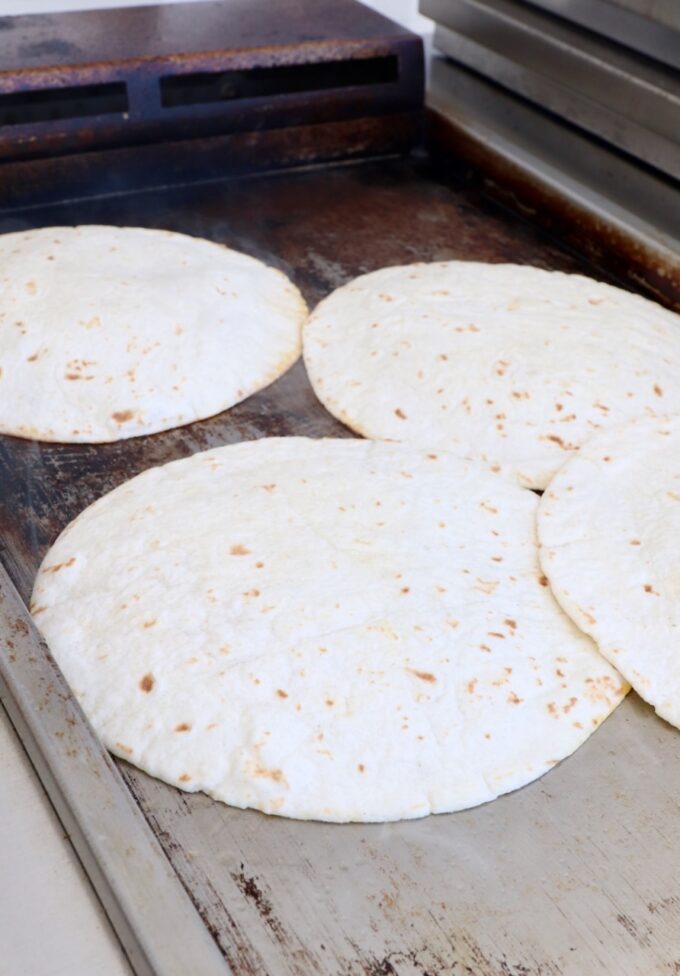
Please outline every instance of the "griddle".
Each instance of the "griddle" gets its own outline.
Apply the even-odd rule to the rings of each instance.
[[[25,610],[36,571],[47,549],[68,522],[98,497],[147,468],[215,446],[274,435],[353,436],[316,401],[300,362],[273,385],[216,417],[172,431],[106,445],[56,445],[0,436],[0,695],[137,974],[216,976],[227,972],[257,976],[611,976],[658,976],[680,972],[680,883],[678,879],[680,736],[633,693],[580,749],[541,779],[494,802],[465,812],[388,825],[333,825],[292,821],[228,807],[203,795],[180,792],[103,751]],[[268,173],[229,168],[221,177],[214,171],[216,154],[188,168],[190,138],[181,152],[181,178],[174,178],[168,141],[106,148],[133,161],[135,151],[163,150],[171,164],[163,171],[125,163],[125,186],[112,188],[102,150],[25,160],[36,175],[35,191],[0,205],[0,232],[66,224],[97,223],[165,228],[204,237],[252,254],[290,274],[311,305],[353,276],[390,264],[453,259],[525,262],[549,269],[590,273],[626,285],[619,255],[606,271],[607,241],[600,241],[597,272],[591,258],[489,196],[489,176],[454,151],[449,137],[395,156],[393,145],[364,146],[365,161],[336,162],[340,141],[328,161],[303,119],[303,159],[271,153]],[[442,135],[446,122],[431,118],[430,132]],[[74,198],[74,171],[80,180],[81,198]]]

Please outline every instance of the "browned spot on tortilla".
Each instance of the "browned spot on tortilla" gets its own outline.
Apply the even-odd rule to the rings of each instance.
[[[229,551],[231,555],[240,556],[252,554],[250,550],[241,544],[236,544],[231,546]]]
[[[37,286],[35,282],[31,280],[31,281],[26,282],[25,287],[26,292],[31,295],[36,294],[37,290]]]
[[[564,679],[565,675],[560,669],[556,669],[555,674],[556,672],[556,676],[557,676]]]
[[[655,384],[653,388],[654,392],[658,397],[662,397],[663,395],[663,391],[661,387],[657,384]]]
[[[271,492],[277,488],[276,484],[267,484],[269,485],[264,485],[262,486],[266,491],[271,493]]]
[[[248,598],[252,598],[259,597],[261,592],[257,589],[251,589],[251,590],[244,592],[243,595]]]
[[[30,611],[32,615],[34,617],[43,612],[48,608],[45,606],[38,606],[36,607],[31,607]]]
[[[179,782],[184,782],[186,783],[191,781],[191,777],[188,774],[184,773],[178,777]]]
[[[365,772],[365,768],[364,764],[360,763],[357,766],[357,770],[361,773]]]
[[[489,637],[490,636],[500,639],[505,639],[505,635],[499,632],[487,632]]]
[[[270,779],[275,782],[283,785],[287,788],[288,784],[281,769],[278,768],[272,769],[259,765],[254,769],[254,775],[258,777]]]
[[[556,703],[551,702],[546,706],[548,712],[555,717],[558,717],[558,711]]]
[[[548,579],[545,575],[541,575],[538,579],[539,584],[544,587],[547,587],[549,583]]]
[[[650,593],[658,596],[659,594],[658,592],[654,590],[652,585],[650,584],[645,584],[644,586],[644,590],[646,593]]]
[[[111,415],[112,419],[118,423],[121,424],[128,422],[133,419],[134,415],[134,411],[127,409],[129,410],[119,411],[113,412]]]
[[[148,629],[154,626],[157,622],[156,618],[153,618],[147,621],[144,621],[143,626],[144,629]]]
[[[382,300],[385,301],[390,302],[394,300],[392,295],[385,293],[380,293],[378,297]]]
[[[523,699],[519,698],[515,692],[511,691],[506,700],[508,703],[517,704],[522,703]]]
[[[333,707],[335,703],[333,699],[327,698],[325,700],[325,704],[329,707]]]
[[[561,437],[555,434],[547,434],[547,440],[551,441],[557,444],[564,449],[565,445]]]
[[[431,673],[417,670],[409,668],[406,668],[405,670],[420,680],[430,683],[435,683],[437,680],[435,676]]]
[[[480,649],[488,653],[491,653],[491,648],[487,645],[483,643],[479,645]]]
[[[278,697],[284,699],[288,698],[288,693],[281,689],[277,689],[276,693]]]
[[[498,514],[498,509],[490,504],[490,503],[486,501],[480,502],[480,507],[489,512],[493,514]]]
[[[555,406],[556,411],[560,412],[561,411],[563,410],[563,404],[559,403],[556,403]]]
[[[641,541],[637,539],[634,539],[630,540],[629,544],[632,545],[636,546],[641,545]]]
[[[182,327],[178,324],[176,324],[174,330],[174,334],[177,336],[182,335],[183,331]]]
[[[55,573],[59,571],[63,568],[67,568],[73,565],[76,561],[76,557],[72,556],[66,561],[61,563],[55,564],[47,568],[44,572]]]
[[[116,742],[116,748],[130,756],[133,752],[132,748],[120,742]]]
[[[175,727],[175,732],[183,732],[190,731],[191,725],[185,722],[183,722]]]
[[[466,683],[466,689],[469,694],[473,694],[479,679],[475,678]]]
[[[139,683],[139,687],[143,692],[148,693],[153,689],[155,683],[155,679],[151,673],[146,673],[142,678]]]
[[[410,591],[410,587],[405,587],[401,588],[401,593],[409,593]]]
[[[477,578],[476,583],[473,589],[484,593],[488,595],[492,595],[498,587],[499,583],[496,581],[490,580],[488,581]]]
[[[515,630],[517,626],[517,624],[515,620],[510,618],[505,618],[504,622],[510,629]]]
[[[576,697],[572,697],[569,699],[569,703],[563,706],[563,713],[568,714],[570,710],[574,707],[578,700]]]
[[[433,453],[429,453],[425,456],[429,459],[435,460],[438,459],[438,455]]]
[[[402,408],[397,408],[393,411],[398,418],[403,420],[407,419],[406,415],[405,414],[401,409]]]
[[[531,398],[529,392],[525,391],[512,391],[511,396],[516,399],[525,399],[527,400]]]

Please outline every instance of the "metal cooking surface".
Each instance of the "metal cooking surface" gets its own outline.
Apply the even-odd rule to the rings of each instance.
[[[577,753],[540,780],[516,793],[467,812],[390,825],[340,826],[297,822],[229,808],[202,795],[182,793],[120,762],[123,776],[235,973],[309,976],[320,973],[377,976],[598,976],[613,973],[640,976],[680,973],[680,884],[674,858],[679,843],[680,736],[633,695]],[[388,264],[460,258],[531,263],[554,269],[589,272],[587,265],[524,223],[474,197],[462,183],[443,184],[421,163],[395,161],[170,189],[21,212],[0,219],[1,233],[49,224],[93,222],[163,227],[218,240],[273,263],[292,275],[311,304],[351,276]],[[38,564],[59,531],[90,502],[142,469],[219,444],[269,435],[352,436],[316,402],[300,364],[271,387],[222,415],[181,429],[110,445],[47,445],[0,437],[0,555],[25,600]]]

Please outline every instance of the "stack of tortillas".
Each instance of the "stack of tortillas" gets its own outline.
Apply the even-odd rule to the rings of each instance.
[[[680,410],[678,317],[642,298],[583,277],[517,267],[454,262],[387,269],[361,277],[323,300],[304,327],[304,357],[312,383],[324,404],[347,425],[376,441],[269,439],[214,450],[146,472],[96,502],[68,527],[46,556],[34,587],[32,612],[97,732],[112,751],[180,788],[203,791],[230,804],[296,817],[336,821],[394,820],[474,806],[533,780],[576,749],[627,694],[629,680],[667,718],[679,725],[675,632],[680,623],[680,564],[673,539],[680,527],[680,422],[662,416]],[[549,487],[542,500],[526,489]]]
[[[253,258],[207,241],[167,231],[99,226],[57,227],[0,236],[0,432],[23,437],[62,442],[104,442],[164,430],[219,413],[272,382],[294,362],[300,352],[300,329],[307,310],[299,292],[283,274]]]

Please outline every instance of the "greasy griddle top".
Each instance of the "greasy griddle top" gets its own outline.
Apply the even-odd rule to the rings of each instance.
[[[675,868],[680,737],[633,694],[573,757],[525,789],[471,811],[398,824],[342,826],[297,822],[229,808],[200,794],[184,794],[121,762],[124,778],[202,917],[237,974],[413,976],[641,976],[676,972],[680,964],[677,936],[680,900]],[[103,223],[165,228],[217,240],[278,266],[294,279],[311,305],[351,277],[385,265],[456,258],[530,263],[549,269],[589,272],[588,265],[527,224],[480,199],[461,173],[450,182],[439,179],[426,162],[395,160],[162,190],[53,206],[0,218],[2,233],[44,225]],[[94,499],[146,468],[220,444],[271,435],[352,436],[315,400],[300,362],[275,384],[225,413],[180,429],[108,445],[53,445],[0,437],[0,555],[25,600],[42,556],[63,527]]]

